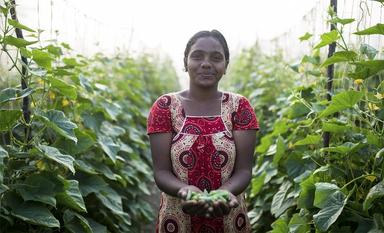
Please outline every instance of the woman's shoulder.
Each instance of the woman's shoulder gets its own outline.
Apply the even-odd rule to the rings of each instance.
[[[242,99],[247,99],[246,97],[241,94],[233,92],[227,91],[222,91],[224,96],[224,100],[228,99],[229,101],[229,99],[236,102],[240,101]]]
[[[180,93],[178,92],[167,92],[169,93],[160,94],[162,95],[158,96],[154,103],[154,105],[160,106],[158,107],[165,109],[163,108],[168,108],[173,104],[174,104],[179,101],[178,100],[177,95]]]

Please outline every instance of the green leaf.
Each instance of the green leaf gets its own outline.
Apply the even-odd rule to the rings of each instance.
[[[17,100],[25,97],[28,96],[33,93],[34,90],[30,88],[25,88],[27,89],[22,90],[15,88],[6,88],[0,91],[0,103]]]
[[[383,180],[377,184],[370,189],[367,195],[367,196],[364,201],[363,206],[363,210],[366,211],[371,207],[373,201],[384,196],[384,180]]]
[[[380,213],[375,213],[373,214],[374,220],[374,225],[372,229],[369,229],[371,230],[367,233],[384,233],[384,222],[383,215]]]
[[[266,176],[266,173],[264,172],[260,175],[256,176],[252,178],[251,185],[251,194],[252,196],[256,196],[261,190],[264,185],[264,181]]]
[[[102,131],[104,135],[112,137],[117,137],[126,133],[125,129],[116,125],[114,125],[107,121],[103,121],[101,127],[101,133]]]
[[[48,227],[60,227],[60,223],[45,206],[36,203],[26,202],[11,211],[12,215],[25,221],[33,224],[40,225]]]
[[[339,124],[335,122],[323,122],[322,126],[322,130],[325,132],[340,133],[344,133],[350,130],[350,126],[349,125],[345,125]]]
[[[343,110],[348,108],[352,108],[362,97],[363,93],[358,91],[354,91],[350,90],[352,91],[345,91],[338,94],[333,97],[331,103],[325,110],[320,113],[319,117],[324,117]]]
[[[24,203],[21,198],[18,197],[16,193],[8,192],[5,197],[5,204],[11,208],[11,215],[24,221],[32,224],[39,225],[47,227],[55,227],[60,228],[60,222],[52,214],[44,204],[29,201]]]
[[[300,193],[297,202],[298,207],[300,208],[311,209],[313,206],[313,204],[315,193],[316,188],[314,179],[313,174],[306,179],[300,183]]]
[[[11,129],[14,124],[18,121],[22,114],[22,111],[20,110],[10,110],[0,109],[0,132],[3,131],[7,131]]]
[[[76,143],[73,141],[63,138],[64,139],[59,139],[55,142],[54,146],[59,148],[62,150],[66,151],[68,154],[75,155],[85,152],[89,149],[94,145],[95,145],[95,141],[93,137],[89,134],[93,132],[88,132],[84,129],[80,130],[81,129],[77,128],[73,131],[75,131],[75,135],[78,141]]]
[[[324,205],[323,207],[317,214],[313,215],[313,220],[314,218],[315,225],[319,230],[323,232],[327,231],[330,226],[337,220],[339,216],[342,212],[347,200],[346,196],[341,191],[337,190],[328,196],[327,195],[327,200]],[[317,195],[317,191],[316,189],[316,193]],[[315,199],[316,201],[316,196]]]
[[[319,144],[321,141],[321,136],[319,135],[308,135],[303,139],[298,141],[293,145],[297,146],[304,145]]]
[[[272,200],[271,207],[271,212],[275,217],[279,217],[289,206],[285,206],[286,202],[287,195],[289,190],[292,185],[290,181],[285,181],[279,188],[278,192],[274,195]]]
[[[12,19],[8,19],[8,24],[9,24],[14,27],[17,28],[25,30],[31,32],[35,32],[34,30],[22,24],[17,21]]]
[[[1,183],[0,186],[0,195],[2,195],[5,191],[9,190],[9,187]]]
[[[353,18],[345,18],[343,19],[336,17],[329,21],[331,23],[339,23],[343,25],[349,24],[355,21],[355,19]]]
[[[112,170],[106,164],[98,162],[93,162],[91,160],[89,164],[92,164],[92,168],[94,168],[98,173],[103,175],[109,179],[112,180],[116,180],[116,177]]]
[[[320,62],[320,57],[318,56],[312,56],[304,55],[303,58],[302,58],[300,63],[310,63],[314,65],[318,65]]]
[[[33,59],[36,63],[38,65],[48,70],[51,70],[51,64],[53,60],[53,59],[49,53],[42,51],[38,49],[33,49],[32,52],[32,61]]]
[[[356,143],[346,142],[345,143],[341,145],[336,147],[332,147],[322,148],[321,151],[324,152],[324,151],[329,152],[333,152],[343,154],[345,155],[350,153],[356,150],[357,150],[363,146],[364,145],[360,143]]]
[[[381,24],[379,23],[374,26],[368,28],[360,31],[354,32],[354,34],[361,35],[370,35],[377,34],[384,35],[384,24]]]
[[[292,125],[292,124],[289,123],[287,119],[283,119],[279,121],[278,121],[274,124],[273,135],[281,135],[285,133],[290,129],[291,129]]]
[[[330,195],[341,189],[337,185],[330,183],[320,182],[315,184],[316,188],[314,203],[314,207],[315,206],[319,208],[324,208],[327,204],[328,199]]]
[[[318,49],[325,46],[330,44],[336,41],[340,38],[339,33],[335,30],[330,31],[332,32],[325,33],[321,35],[321,40],[314,48],[314,49]]]
[[[65,64],[70,67],[80,66],[82,65],[78,63],[75,58],[63,58],[63,60],[64,64]]]
[[[31,45],[35,43],[37,43],[37,41],[28,41],[20,38],[16,38],[12,36],[5,36],[3,39],[2,43],[14,46],[18,48],[27,47],[25,46]]]
[[[90,218],[87,218],[88,222],[92,229],[93,233],[108,233],[107,230],[106,226],[103,225],[97,222]]]
[[[97,193],[102,190],[105,186],[109,186],[108,185],[100,176],[96,175],[90,175],[82,174],[76,178],[79,182],[79,185],[82,196],[86,196],[90,194],[91,193]]]
[[[87,196],[91,193],[94,193],[98,199],[102,202],[104,206],[119,216],[120,219],[128,225],[131,225],[129,215],[123,212],[121,196],[104,181],[101,177],[96,175],[92,175],[80,174],[78,178],[80,185],[80,189],[83,196]]]
[[[339,52],[335,52],[332,56],[327,59],[322,63],[321,67],[325,67],[335,63],[353,61],[357,56],[357,54],[355,52],[351,51],[337,51]]]
[[[0,9],[3,15],[6,16],[8,15],[8,8],[6,7],[4,7],[0,5]]]
[[[76,86],[72,85],[69,84],[64,81],[51,77],[50,76],[49,80],[53,88],[57,90],[62,94],[66,96],[70,99],[75,100],[77,97],[77,90]]]
[[[61,57],[59,56],[63,55],[63,53],[61,47],[55,46],[51,44],[47,46],[46,47],[46,48],[48,52],[56,57]]]
[[[108,186],[103,186],[101,191],[95,194],[101,202],[102,202],[105,207],[109,209],[113,212],[120,215],[120,214],[124,214],[122,206],[122,202],[121,197],[115,190]]]
[[[349,76],[355,79],[365,79],[370,77],[374,75],[383,70],[384,70],[384,60],[373,60],[369,61],[364,61],[352,63],[356,66],[355,69],[354,73],[349,73]]]
[[[20,51],[21,55],[27,58],[31,58],[32,56],[32,54],[27,48],[23,47],[18,49],[20,49]]]
[[[116,117],[122,112],[121,107],[116,103],[111,103],[106,101],[102,101],[100,104],[104,107],[104,109],[107,114],[112,120],[116,120]]]
[[[291,106],[286,110],[286,114],[289,119],[293,119],[297,118],[301,116],[307,115],[310,111],[311,110],[302,103],[298,101],[291,104]]]
[[[4,167],[4,163],[3,159],[7,157],[8,157],[8,153],[0,144],[0,184],[4,183],[3,182],[3,177]]]
[[[79,187],[79,182],[76,180],[65,180],[65,191],[61,192],[56,195],[57,202],[73,209],[80,212],[87,212]]]
[[[299,37],[300,42],[301,41],[303,41],[307,40],[313,36],[313,34],[308,33],[307,31],[303,36]]]
[[[285,152],[285,148],[284,139],[280,136],[279,136],[276,142],[276,152],[273,158],[273,163],[276,167],[283,156]]]
[[[45,157],[58,163],[64,166],[70,170],[74,175],[75,171],[73,164],[74,160],[73,156],[62,154],[57,148],[44,145],[39,145],[37,148],[42,152]]]
[[[70,210],[65,210],[63,216],[64,223],[64,227],[70,232],[73,233],[93,233],[92,229],[87,220],[87,219],[80,215]]]
[[[117,154],[119,152],[120,148],[110,137],[102,135],[99,135],[98,142],[101,147],[103,150],[114,163],[115,163]]]
[[[85,160],[76,159],[75,163],[77,170],[76,168],[77,172],[79,170],[88,174],[98,174],[98,172],[96,172],[91,164]]]
[[[47,75],[47,70],[43,68],[37,67],[39,68],[29,68],[29,72],[33,75],[37,76],[38,77],[43,77]]]
[[[20,194],[25,201],[31,201],[29,200],[45,203],[54,207],[56,206],[56,201],[55,196],[57,192],[63,191],[64,184],[53,175],[48,173],[44,173],[40,174],[33,174],[27,177],[23,184],[20,185],[17,189]]]
[[[61,47],[62,45],[65,49],[72,50],[72,49],[69,44],[68,44],[64,42],[59,43],[61,44]]]
[[[289,231],[289,233],[305,233],[310,232],[311,226],[310,228],[310,224],[305,217],[301,216],[299,216],[301,215],[297,213],[293,215],[288,225]]]
[[[360,47],[360,52],[365,55],[371,60],[373,60],[378,53],[378,51],[373,47],[367,44],[363,43],[362,43]]]
[[[272,230],[267,233],[289,233],[289,230],[287,222],[283,218],[279,218],[271,224]]]
[[[47,110],[49,111],[45,112],[36,113],[36,116],[43,120],[43,121],[47,126],[51,128],[56,132],[65,137],[77,143],[77,139],[74,132],[74,129],[77,128],[77,125],[68,120],[65,115],[62,111],[54,110]]]

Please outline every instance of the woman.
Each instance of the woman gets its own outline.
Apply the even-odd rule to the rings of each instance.
[[[197,32],[188,42],[184,54],[184,66],[190,78],[189,89],[180,92],[166,94],[158,98],[152,107],[148,119],[147,132],[149,136],[153,161],[155,181],[161,191],[161,200],[156,232],[224,232],[228,233],[243,232],[251,232],[243,192],[250,183],[256,132],[259,127],[254,111],[245,97],[233,93],[218,91],[218,83],[225,73],[229,62],[229,51],[225,38],[218,30]],[[223,190],[229,195],[229,201],[216,201],[210,206],[203,201],[187,200],[188,192],[204,192],[202,191]]]

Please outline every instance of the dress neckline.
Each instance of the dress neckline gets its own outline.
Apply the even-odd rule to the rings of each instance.
[[[181,98],[183,98],[180,94],[181,92],[174,93],[177,99],[180,103],[180,107],[185,114],[185,118],[189,117],[196,118],[207,118],[218,117],[222,117],[223,106],[224,95],[224,91],[219,91],[221,92],[220,103],[220,114],[210,115],[187,115],[185,109],[183,105],[183,102]]]

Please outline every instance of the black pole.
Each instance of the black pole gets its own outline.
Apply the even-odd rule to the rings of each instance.
[[[326,96],[328,101],[329,101],[333,100],[332,99],[333,81],[334,73],[334,64],[332,64],[327,66],[327,94]],[[330,140],[331,134],[330,136],[330,132],[325,132],[323,136],[323,141],[324,147],[329,147]],[[329,45],[328,56],[328,58],[332,56],[334,54],[336,47],[336,42],[334,42]],[[336,14],[337,12],[337,0],[331,0],[330,2],[330,6]],[[331,23],[330,31],[331,29],[331,31],[336,29],[336,23]]]
[[[24,128],[26,142],[28,142],[31,138],[31,134],[29,125],[31,112],[29,108],[30,102],[29,96],[27,96],[23,98],[23,102],[22,106],[23,116],[26,123],[25,130]],[[22,65],[22,73],[21,84],[22,90],[24,90],[28,88],[27,81],[27,69],[26,67],[28,63],[27,59],[25,56],[21,55]],[[11,0],[10,2],[11,4],[10,8],[11,18],[16,21],[18,22],[16,11],[16,4],[15,0]],[[15,28],[15,32],[18,39],[19,38],[24,39],[22,30],[19,28]]]

